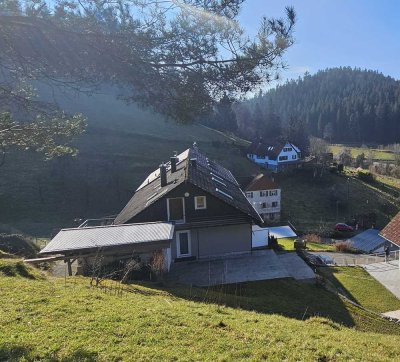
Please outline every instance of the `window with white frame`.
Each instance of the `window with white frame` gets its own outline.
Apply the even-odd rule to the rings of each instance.
[[[277,196],[278,195],[278,191],[276,190],[270,190],[269,192],[269,196]]]
[[[297,155],[292,155],[292,159],[297,159]]]
[[[249,198],[253,198],[253,192],[246,192],[246,197]]]
[[[267,208],[267,204],[268,203],[264,202],[263,201],[262,206],[263,209]]]
[[[184,223],[185,221],[185,215],[184,198],[168,198],[167,201],[168,221],[174,221],[178,223]]]
[[[283,161],[288,160],[288,156],[279,156],[279,161]]]
[[[268,191],[260,191],[260,197],[263,197],[268,196]]]
[[[207,208],[206,201],[206,196],[196,196],[195,199],[195,209],[198,210],[205,209]]]
[[[278,206],[278,202],[274,201],[273,203],[272,201],[272,207],[277,207]]]

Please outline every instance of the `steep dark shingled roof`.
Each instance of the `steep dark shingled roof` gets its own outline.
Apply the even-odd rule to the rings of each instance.
[[[137,190],[135,194],[113,222],[116,224],[122,224],[127,222],[156,201],[184,182],[188,182],[196,186],[241,211],[255,220],[257,223],[262,221],[259,215],[246,198],[238,183],[230,171],[219,164],[209,159],[195,148],[191,148],[181,154],[180,161],[177,166],[177,172],[171,173],[169,166],[167,168],[167,186],[161,187],[160,182],[160,178],[156,170],[147,178],[148,182],[144,182]],[[190,159],[196,159],[196,166],[191,163]]]
[[[380,233],[381,236],[395,244],[399,246],[400,246],[400,211],[386,226]]]

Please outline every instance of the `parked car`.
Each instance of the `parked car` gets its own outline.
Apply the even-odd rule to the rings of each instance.
[[[335,263],[332,257],[331,257],[327,255],[321,254],[320,253],[317,257],[321,260],[323,264],[328,265],[335,265]]]
[[[335,230],[338,231],[353,231],[353,227],[347,224],[343,223],[339,223],[335,225]]]

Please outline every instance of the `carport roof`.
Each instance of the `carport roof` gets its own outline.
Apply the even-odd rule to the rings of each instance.
[[[174,231],[174,224],[163,222],[152,222],[150,223],[113,225],[107,226],[80,228],[63,229],[56,235],[44,249],[40,251],[40,254],[61,254],[76,251],[109,247],[165,241],[172,240]]]
[[[351,244],[352,242],[352,247],[356,249],[367,253],[372,252],[380,247],[386,243],[385,239],[379,235],[379,230],[373,229],[369,229],[356,235],[350,239]]]

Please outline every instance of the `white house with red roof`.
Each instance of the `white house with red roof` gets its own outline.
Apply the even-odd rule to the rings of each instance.
[[[273,178],[263,174],[259,174],[249,183],[245,189],[245,193],[248,200],[260,215],[265,222],[275,222],[280,220],[281,208],[281,190]]]

